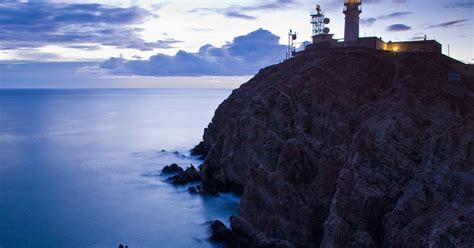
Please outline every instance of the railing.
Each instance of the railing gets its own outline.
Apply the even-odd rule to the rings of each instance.
[[[345,5],[346,4],[353,3],[362,3],[362,0],[344,0]]]
[[[348,4],[345,4],[343,9],[343,13],[344,12],[348,11]],[[358,9],[361,13],[362,9],[362,6],[360,5],[355,5],[358,6]],[[350,4],[351,6],[352,8],[352,4]]]

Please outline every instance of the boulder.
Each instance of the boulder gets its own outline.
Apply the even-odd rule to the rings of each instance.
[[[213,222],[212,220],[210,227],[211,235],[210,239],[215,242],[220,243],[221,243],[227,240],[230,236],[232,232],[230,229],[225,226],[225,224],[218,220],[214,220]]]
[[[191,186],[188,188],[188,192],[192,194],[198,194],[214,196],[219,196],[219,192],[213,188],[210,189],[212,189],[211,191],[207,190],[206,189],[202,184],[200,184],[195,186]]]
[[[173,183],[171,184],[179,185],[183,185],[189,183],[200,181],[201,181],[201,176],[200,174],[192,164],[190,167],[174,176],[172,176],[167,179]]]
[[[191,150],[191,154],[192,156],[196,156],[202,159],[204,159],[207,154],[207,150],[205,146],[204,147],[204,142],[201,141],[198,145],[197,145]]]
[[[201,193],[201,186],[199,185],[195,185],[197,186],[192,186],[188,187],[188,192],[192,194],[196,194]]]
[[[181,167],[174,163],[173,164],[166,166],[162,169],[162,173],[165,174],[177,173],[185,171]]]

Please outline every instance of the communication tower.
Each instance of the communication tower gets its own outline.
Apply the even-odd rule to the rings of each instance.
[[[320,5],[316,5],[316,12],[312,12],[311,14],[312,34],[313,36],[321,34],[328,34],[330,30],[328,30],[330,29],[325,27],[325,25],[330,23],[330,19],[325,17],[324,13],[322,10]]]
[[[290,29],[288,35],[288,51],[287,49],[286,59],[289,59],[294,56],[296,52],[295,41],[297,38],[297,33]]]

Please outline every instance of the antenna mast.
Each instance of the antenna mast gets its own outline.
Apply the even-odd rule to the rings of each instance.
[[[313,36],[321,34],[328,34],[330,30],[328,29],[330,28],[325,28],[325,25],[330,23],[330,19],[325,17],[324,13],[322,10],[320,5],[316,5],[316,12],[312,12],[311,14],[312,34]]]
[[[286,55],[286,59],[290,59],[291,58],[295,55],[296,51],[296,47],[294,46],[294,42],[297,38],[297,33],[290,29],[288,35],[288,49]]]

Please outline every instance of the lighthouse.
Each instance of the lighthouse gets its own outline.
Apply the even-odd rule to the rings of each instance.
[[[403,52],[430,52],[440,54],[442,53],[442,45],[435,40],[426,40],[428,39],[413,41],[386,42],[380,37],[359,37],[359,29],[360,15],[362,12],[362,0],[344,0],[344,7],[343,12],[345,16],[344,42],[337,39],[333,39],[333,34],[329,34],[330,29],[324,26],[330,23],[330,21],[326,16],[320,5],[316,5],[315,11],[311,11],[312,37],[312,44],[306,45],[305,50],[322,50],[336,48],[366,48],[374,50],[380,50],[391,51],[396,53]]]
[[[362,0],[345,0],[344,5],[344,9],[343,13],[345,14],[345,26],[344,41],[346,42],[357,41],[359,37],[359,19],[360,21],[359,15],[361,14],[362,10],[361,6],[362,2]]]

